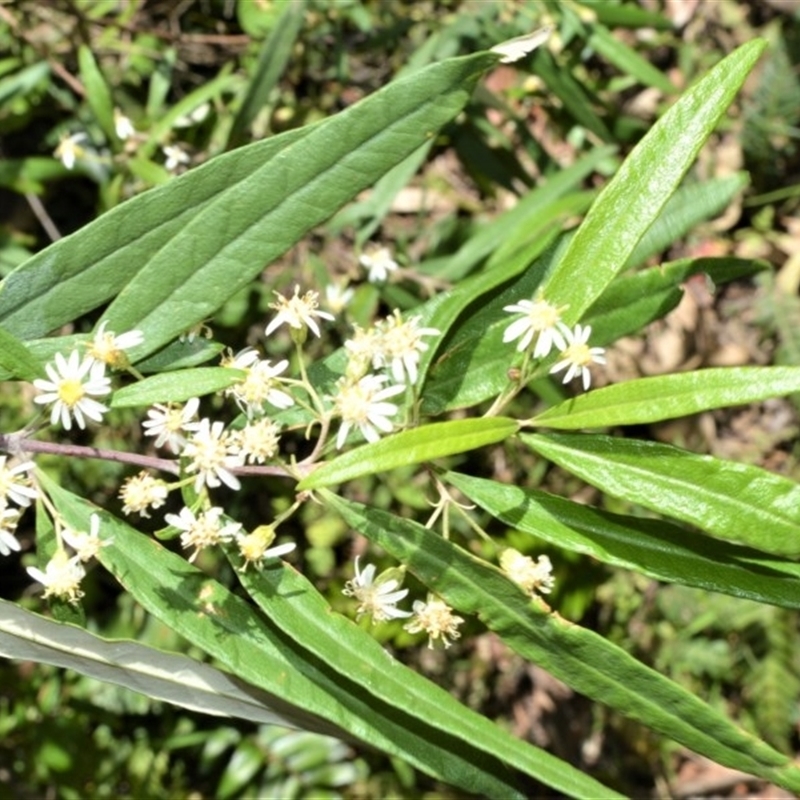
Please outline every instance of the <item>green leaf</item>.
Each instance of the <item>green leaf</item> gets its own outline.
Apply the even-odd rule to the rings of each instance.
[[[682,238],[699,223],[712,218],[721,213],[730,206],[735,196],[745,188],[749,182],[749,176],[745,171],[734,174],[680,187],[671,197],[651,226],[640,240],[626,262],[626,268],[637,267],[651,256],[660,253]]]
[[[136,367],[139,372],[146,374],[193,367],[218,357],[224,348],[223,344],[199,336],[190,341],[188,339],[175,341],[145,360],[137,362]]]
[[[565,69],[556,63],[551,53],[546,48],[540,48],[534,53],[533,67],[532,71],[542,79],[553,94],[560,99],[568,113],[581,125],[605,142],[613,141],[612,137],[603,121],[595,112],[583,86]]]
[[[290,716],[271,711],[269,696],[221,671],[182,655],[171,654],[130,641],[104,639],[73,625],[62,624],[25,610],[5,600],[0,600],[0,655],[7,658],[51,664],[118,685],[191,710],[214,715],[250,720],[263,724],[296,726],[308,722],[302,716],[296,721]]]
[[[78,60],[81,80],[86,91],[86,99],[99,125],[110,142],[117,142],[113,110],[114,106],[110,91],[103,75],[96,62],[92,51],[85,45],[81,45],[78,52]]]
[[[430,424],[397,433],[349,451],[318,467],[298,483],[298,490],[315,489],[340,483],[362,476],[465,452],[502,441],[517,432],[519,426],[515,420],[500,417],[459,420]]]
[[[42,365],[31,353],[24,343],[0,327],[0,370],[5,370],[9,376],[29,381],[45,376]]]
[[[148,140],[140,146],[139,153],[144,157],[148,158],[152,156],[160,145],[169,139],[174,129],[181,118],[190,116],[195,111],[216,98],[224,92],[232,90],[237,82],[237,77],[232,74],[233,68],[232,62],[224,64],[219,74],[169,106],[153,120],[148,132]]]
[[[672,30],[674,26],[672,21],[662,15],[639,7],[626,2],[624,3],[606,2],[602,3],[592,3],[591,12],[596,15],[598,21],[610,27],[627,27],[635,29],[650,27],[659,30]]]
[[[645,424],[689,415],[710,409],[750,403],[800,392],[800,367],[742,367],[738,368],[713,368],[684,373],[639,379],[613,385],[574,397],[531,418],[527,425],[569,430],[626,425]]]
[[[613,36],[609,30],[602,25],[596,24],[591,26],[587,44],[626,75],[632,76],[642,83],[656,88],[667,94],[675,94],[676,88],[663,73],[635,51]]]
[[[449,471],[445,479],[469,498],[505,524],[565,550],[581,553],[613,566],[635,570],[658,580],[686,585],[789,608],[800,609],[800,564],[782,558],[774,559],[754,550],[701,536],[680,526],[658,520],[614,514],[539,491],[527,490]]]
[[[113,546],[101,548],[99,559],[141,605],[237,676],[267,693],[270,707],[308,730],[354,739],[403,759],[434,777],[485,796],[522,798],[507,767],[508,762],[532,775],[546,775],[561,789],[577,797],[613,796],[604,787],[551,756],[521,742],[459,704],[446,692],[390,658],[366,631],[333,614],[324,599],[289,567],[278,564],[264,568],[258,588],[263,592],[262,603],[271,610],[269,617],[154,541],[46,479],[47,488],[68,525],[87,530],[92,512],[100,515],[102,536],[113,536]],[[337,641],[339,651],[332,663],[314,656],[314,648],[331,649]],[[403,703],[410,695],[415,702]]]
[[[767,267],[765,263],[749,259],[727,258],[699,258],[695,259],[683,259],[616,278],[586,313],[584,323],[592,326],[591,342],[603,345],[615,341],[622,336],[639,332],[647,324],[663,317],[678,305],[683,295],[682,283],[693,275],[706,274],[715,285],[752,276]]]
[[[45,249],[5,278],[0,293],[0,321],[8,331],[24,339],[42,336],[117,295],[105,316],[112,331],[143,330],[146,342],[130,354],[134,361],[156,351],[179,334],[205,319],[305,234],[435,134],[436,130],[460,111],[483,70],[497,62],[496,54],[484,53],[434,64],[385,88],[326,121],[244,147],[218,157],[159,188],[125,202],[81,230]]]
[[[111,210],[76,233],[62,239],[34,256],[9,275],[0,285],[0,319],[7,329],[23,339],[40,337],[86,313],[120,292],[132,274],[181,233],[189,221],[220,194],[224,195],[251,174],[255,164],[272,159],[287,146],[305,135],[310,130],[305,128],[275,137],[214,159],[208,163],[179,177],[166,186],[148,191]]]
[[[432,741],[438,741],[441,736],[453,737],[461,741],[461,747],[471,749],[476,746],[550,786],[573,796],[615,796],[609,790],[560,761],[509,736],[489,721],[469,712],[447,693],[435,687],[423,677],[409,670],[387,669],[386,652],[380,644],[342,617],[332,614],[326,601],[303,576],[285,566],[281,571],[273,569],[256,572],[236,572],[244,586],[272,622],[290,637],[306,648],[311,657],[347,676],[358,685],[368,687],[378,702],[394,708],[398,719],[410,710],[437,730]],[[241,569],[241,559],[233,558],[234,565]],[[425,708],[431,709],[430,716],[425,716]]]
[[[558,306],[569,305],[564,317],[569,324],[579,321],[583,313],[603,292],[627,262],[635,248],[678,185],[766,45],[763,40],[755,40],[742,46],[715,66],[707,75],[681,97],[642,139],[598,198],[573,238],[567,251],[548,282],[545,291],[548,301]]]
[[[544,184],[529,192],[511,209],[479,226],[475,232],[453,256],[449,257],[447,263],[437,276],[454,282],[463,278],[487,257],[492,256],[489,263],[499,265],[516,253],[520,245],[520,241],[514,241],[512,247],[508,244],[513,238],[518,240],[523,231],[527,233],[530,241],[530,228],[540,228],[541,215],[547,215],[555,202],[578,190],[587,177],[605,160],[615,152],[614,147],[599,147],[573,164],[548,178]],[[587,195],[580,193],[581,202],[586,201]],[[568,203],[563,213],[575,207]]]
[[[50,75],[50,65],[45,61],[40,61],[0,79],[0,105],[8,105],[16,96],[25,96]]]
[[[223,390],[245,378],[247,373],[242,370],[219,367],[200,368],[181,370],[155,375],[122,388],[114,392],[111,404],[112,408],[147,406],[156,403],[180,402]]]
[[[496,395],[509,384],[508,371],[518,355],[513,346],[502,341],[503,332],[512,319],[502,308],[523,298],[532,297],[565,245],[563,236],[515,280],[498,291],[477,299],[455,327],[437,350],[437,360],[432,364],[423,396],[423,411],[428,414],[436,414],[446,410],[472,406]],[[522,265],[531,263],[530,254],[523,252],[503,268],[514,266],[513,274],[519,273]]]
[[[267,103],[272,92],[291,57],[294,46],[303,24],[306,3],[302,0],[293,0],[276,8],[280,12],[262,46],[257,65],[248,86],[247,91],[232,125],[228,140],[228,149],[239,146],[245,139],[248,128]]]
[[[766,553],[794,557],[800,556],[800,485],[759,468],[706,456],[700,456],[671,446],[650,442],[587,434],[521,434],[521,440],[539,454],[606,492],[657,512],[694,525],[716,537],[755,548]]]
[[[460,612],[476,614],[513,649],[585,695],[607,705],[715,761],[765,778],[791,790],[800,791],[800,771],[788,758],[742,730],[687,691],[595,633],[563,619],[551,612],[543,602],[534,602],[498,570],[417,523],[349,501],[323,489],[321,493],[325,503],[339,512],[345,521],[409,568],[422,582]]]

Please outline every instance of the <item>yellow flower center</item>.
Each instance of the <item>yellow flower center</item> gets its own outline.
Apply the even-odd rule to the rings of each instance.
[[[76,379],[66,379],[61,381],[58,390],[59,399],[70,408],[75,407],[85,395],[84,387],[80,381]]]
[[[565,359],[579,366],[587,366],[592,363],[592,359],[589,346],[584,343],[580,344],[573,344],[568,347],[564,354]]]

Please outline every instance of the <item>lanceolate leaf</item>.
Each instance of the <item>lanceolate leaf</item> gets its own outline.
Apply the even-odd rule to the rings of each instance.
[[[476,745],[497,756],[510,765],[571,796],[616,796],[612,792],[563,762],[500,731],[493,723],[468,711],[453,699],[449,693],[434,686],[420,675],[407,669],[387,668],[386,652],[381,645],[347,620],[331,613],[327,602],[304,577],[289,568],[241,572],[241,559],[233,558],[240,580],[271,621],[287,635],[306,648],[313,657],[346,675],[358,685],[365,687],[381,702],[394,707],[399,718],[409,709],[439,732],[432,735],[452,737],[462,740],[465,754]],[[425,715],[425,708],[431,709],[431,714]]]
[[[340,513],[345,521],[404,564],[418,578],[460,612],[476,614],[511,647],[585,695],[606,704],[717,762],[750,772],[792,790],[800,791],[800,771],[788,758],[735,726],[725,717],[688,692],[595,633],[560,618],[540,602],[534,602],[498,570],[421,525],[341,498],[323,489],[323,499]]]
[[[31,381],[39,377],[43,377],[44,373],[42,366],[31,353],[28,347],[21,341],[4,330],[0,326],[0,372],[6,371],[8,376]]]
[[[606,492],[662,514],[690,523],[716,537],[755,548],[766,553],[794,557],[800,556],[800,485],[759,468],[699,455],[664,444],[589,434],[521,434],[522,441],[541,455]]]
[[[388,656],[367,632],[344,620],[337,623],[329,607],[310,585],[285,565],[266,566],[262,578],[245,581],[262,593],[261,604],[277,617],[273,620],[156,542],[48,481],[48,489],[68,523],[79,529],[88,529],[90,513],[100,513],[102,536],[113,535],[113,545],[100,549],[99,560],[146,609],[239,677],[269,694],[269,706],[311,730],[360,741],[403,759],[436,778],[484,796],[522,798],[508,765],[553,782],[553,786],[576,797],[619,796],[553,757],[517,740],[456,702],[448,693],[423,679]]]
[[[247,374],[242,370],[219,367],[208,367],[195,369],[177,370],[153,376],[117,390],[114,394],[111,404],[113,408],[146,406],[155,403],[181,402],[193,397],[198,397],[220,391],[244,379]]]
[[[58,241],[25,262],[0,283],[0,321],[8,330],[25,339],[43,337],[59,326],[71,321],[118,294],[126,283],[166,245],[178,238],[190,219],[209,203],[233,190],[253,172],[255,165],[268,161],[291,143],[306,135],[311,128],[302,128],[254,144],[218,158],[179,177],[166,186],[151,190],[116,207],[79,231]]]
[[[734,97],[766,45],[763,40],[755,40],[744,45],[720,62],[700,81],[682,96],[642,139],[598,198],[580,227],[546,287],[547,300],[556,305],[570,305],[563,317],[569,323],[575,323],[625,265],[634,249],[677,187],[705,141]]]
[[[742,191],[749,182],[749,176],[744,171],[723,177],[682,186],[673,194],[657,218],[639,242],[629,257],[626,267],[637,267],[650,257],[665,250],[674,242],[680,239],[699,223],[720,214],[731,205],[736,194]]]
[[[305,234],[435,134],[436,130],[461,110],[481,73],[498,60],[495,54],[486,53],[440,62],[400,80],[326,121],[225,154],[167,184],[124,203],[86,227],[37,254],[8,277],[0,292],[0,321],[8,331],[22,338],[40,337],[118,294],[106,315],[110,329],[119,332],[136,328],[144,331],[145,343],[131,353],[137,359],[153,352],[196,323],[206,319],[230,297]]]
[[[131,641],[103,639],[78,626],[62,624],[25,610],[12,603],[0,599],[0,655],[7,658],[51,664],[74,670],[98,679],[123,686],[151,697],[207,714],[245,719],[264,724],[275,724],[301,727],[308,724],[309,717],[298,713],[297,719],[273,712],[269,696],[221,671],[182,655],[168,653]]]
[[[474,502],[506,524],[560,548],[586,554],[604,563],[637,571],[659,580],[687,585],[790,608],[800,609],[800,564],[783,558],[771,558],[760,552],[706,537],[671,523],[658,520],[614,514],[540,491],[526,490],[485,479],[449,472],[446,479]]]
[[[710,409],[750,403],[774,397],[800,392],[800,367],[743,367],[707,369],[635,380],[613,385],[572,398],[537,415],[527,422],[532,426],[571,430],[622,425],[644,424],[693,414]]]
[[[751,276],[766,268],[766,263],[749,259],[727,258],[698,258],[678,260],[616,278],[586,313],[583,322],[592,326],[592,341],[601,344],[611,343],[622,336],[640,331],[642,327],[652,321],[663,317],[678,305],[683,295],[681,284],[693,275],[706,274],[714,284],[721,284]]]
[[[516,433],[519,426],[515,420],[497,417],[451,421],[431,424],[401,432],[349,451],[324,464],[300,481],[298,489],[303,490],[338,484],[364,475],[377,473],[403,466],[420,463],[472,450],[504,440]]]

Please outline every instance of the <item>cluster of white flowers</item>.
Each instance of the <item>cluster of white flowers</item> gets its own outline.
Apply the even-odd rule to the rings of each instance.
[[[357,428],[368,442],[376,442],[380,434],[390,432],[393,426],[390,418],[397,414],[399,407],[387,400],[405,391],[406,380],[410,386],[417,382],[420,356],[430,348],[422,337],[439,335],[440,331],[434,328],[420,326],[420,317],[414,316],[404,320],[396,309],[391,316],[378,322],[367,331],[356,325],[353,338],[345,342],[349,360],[345,375],[339,382],[334,402],[335,414],[343,420],[337,437],[337,448],[342,448],[351,429]],[[387,370],[388,374],[366,374],[369,369]],[[396,383],[385,385],[391,378]]]
[[[392,431],[401,406],[393,399],[412,390],[420,377],[420,361],[431,345],[425,338],[441,335],[435,327],[425,327],[420,316],[404,316],[397,309],[365,330],[356,325],[352,338],[345,342],[348,363],[332,397],[316,397],[301,360],[301,381],[288,378],[289,360],[267,360],[254,346],[223,356],[221,365],[244,374],[221,394],[234,400],[241,414],[232,425],[200,414],[200,398],[151,406],[142,426],[155,447],[170,450],[179,479],[171,484],[144,471],[126,480],[120,492],[124,513],[145,516],[165,505],[170,493],[192,483],[196,501],[164,516],[193,561],[208,547],[236,545],[246,568],[293,551],[295,543],[275,545],[275,528],[285,517],[247,532],[240,523],[227,517],[222,506],[214,503],[209,493],[222,487],[235,491],[241,488],[239,474],[279,457],[281,426],[270,414],[292,408],[296,403],[317,412],[325,435],[331,418],[340,421],[335,443],[340,450],[354,430],[369,443]],[[112,391],[108,370],[130,369],[128,352],[143,343],[142,332],[132,331],[116,336],[103,322],[83,349],[57,355],[45,368],[47,378],[35,379],[36,403],[49,407],[51,424],[70,430],[73,424],[85,429],[88,420],[99,423],[109,407],[99,401]],[[464,619],[435,594],[414,602],[412,612],[397,607],[409,594],[402,586],[404,570],[391,568],[379,575],[373,563],[361,569],[356,558],[354,578],[346,583],[343,593],[357,601],[357,618],[369,617],[373,623],[402,618],[409,633],[427,633],[429,648],[440,642],[447,649],[459,636]],[[605,363],[602,348],[588,346],[591,327],[578,325],[572,330],[561,321],[562,311],[539,295],[504,307],[508,313],[523,315],[508,325],[502,339],[539,360],[548,357],[554,349],[561,353],[551,372],[565,371],[564,383],[579,377],[587,390],[591,383],[590,364]],[[43,570],[29,567],[28,573],[45,587],[45,596],[57,596],[75,603],[82,595],[80,585],[85,573],[83,565],[111,540],[99,538],[99,516],[92,515],[90,533],[75,532],[56,518],[58,549]],[[0,554],[21,550],[14,533],[22,510],[37,497],[30,460],[11,465],[0,456]],[[284,325],[299,353],[310,332],[320,338],[320,322],[334,320],[333,314],[319,309],[319,293],[295,287],[289,297],[278,294],[270,307],[276,312],[263,331],[268,338]],[[552,566],[546,555],[536,561],[513,550],[505,550],[499,561],[504,572],[527,593],[549,593],[553,587]],[[374,248],[360,256],[371,281],[384,281],[398,266],[386,248]],[[339,284],[326,295],[329,309],[342,311],[353,291]],[[120,118],[118,136],[131,135]]]
[[[566,370],[562,383],[567,383],[576,377],[580,377],[585,391],[591,386],[591,373],[589,368],[592,363],[605,364],[604,349],[600,347],[589,347],[588,342],[592,327],[577,325],[572,329],[562,322],[561,315],[565,308],[556,307],[544,299],[540,291],[534,300],[524,299],[503,308],[510,313],[523,315],[509,324],[504,332],[503,341],[507,343],[518,339],[517,350],[521,352],[528,350],[535,340],[532,356],[537,359],[546,358],[555,347],[560,353],[560,357],[550,370],[551,374]]]
[[[268,416],[269,408],[284,410],[294,405],[295,400],[289,391],[293,382],[284,376],[289,364],[288,359],[274,363],[262,357],[256,348],[248,347],[234,354],[230,351],[222,357],[221,366],[243,372],[245,376],[222,393],[234,399],[245,420],[241,427],[227,427],[224,421],[199,416],[200,398],[190,398],[184,403],[156,404],[148,410],[143,426],[145,435],[153,438],[155,447],[167,447],[180,461],[182,473],[191,481],[199,499],[196,506],[182,508],[178,514],[166,514],[165,521],[179,532],[183,546],[193,550],[189,560],[195,560],[202,549],[234,541],[247,565],[261,563],[264,559],[282,556],[295,548],[294,543],[271,546],[275,536],[273,529],[263,526],[250,533],[243,532],[240,523],[224,519],[222,506],[211,505],[208,491],[224,486],[235,491],[242,488],[237,472],[247,464],[262,464],[279,456],[280,424]],[[319,309],[319,295],[312,290],[302,295],[297,285],[289,298],[279,295],[271,306],[277,313],[264,330],[267,337],[283,325],[288,325],[294,343],[303,344],[309,330],[320,337],[319,320],[332,320],[332,315]],[[170,485],[143,472],[124,482],[120,493],[124,514],[139,513],[144,516],[163,505],[170,491],[179,488],[186,480]]]
[[[403,627],[410,633],[426,632],[428,636],[428,646],[432,648],[435,642],[440,641],[446,650],[454,640],[460,638],[459,626],[465,622],[463,618],[454,614],[453,610],[444,600],[429,593],[425,601],[415,600],[411,612],[400,609],[397,604],[407,597],[409,590],[401,588],[403,573],[401,569],[391,568],[378,575],[375,565],[369,564],[362,570],[359,566],[359,557],[355,558],[355,577],[346,583],[342,591],[345,596],[352,597],[357,601],[356,618],[369,617],[373,624],[390,620],[412,617]],[[534,597],[536,593],[549,594],[554,585],[551,560],[544,554],[535,561],[513,549],[505,549],[500,556],[500,566],[510,580],[519,585],[524,592]]]
[[[43,570],[36,567],[28,567],[27,571],[30,577],[45,587],[44,598],[54,596],[75,603],[82,597],[81,582],[86,573],[83,564],[96,557],[101,547],[110,545],[114,540],[110,537],[100,539],[100,517],[93,513],[90,518],[90,532],[77,531],[57,521],[58,548]],[[67,546],[73,550],[71,555],[67,550]]]
[[[375,564],[368,564],[362,571],[359,566],[359,557],[355,558],[355,577],[346,583],[342,591],[344,595],[354,598],[358,603],[356,618],[369,617],[373,624],[394,619],[411,618],[404,628],[411,633],[427,632],[431,648],[436,640],[441,641],[445,648],[450,647],[451,641],[460,637],[459,627],[464,621],[444,601],[429,594],[426,601],[414,600],[412,613],[401,609],[396,605],[408,595],[409,590],[400,588],[402,584],[402,571],[394,568],[385,571],[378,576]]]
[[[109,158],[107,150],[97,149],[89,143],[89,137],[86,132],[81,131],[62,135],[53,154],[68,170],[73,170],[78,162],[98,161]],[[146,135],[137,131],[132,120],[116,107],[113,114],[115,135],[117,140],[125,145],[125,151],[134,154]],[[164,168],[170,173],[179,173],[191,163],[191,158],[184,144],[162,144],[161,149],[164,159]],[[176,123],[175,127],[184,127],[200,120],[181,118],[182,125]]]

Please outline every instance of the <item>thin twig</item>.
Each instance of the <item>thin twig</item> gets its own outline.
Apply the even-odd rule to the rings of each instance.
[[[32,193],[26,193],[25,198],[34,214],[53,243],[63,237],[51,218],[38,196]]]
[[[179,463],[175,460],[87,446],[39,441],[16,434],[0,435],[0,451],[19,456],[36,453],[43,453],[74,458],[94,458],[139,466],[148,469],[180,475]],[[294,473],[290,473],[285,467],[276,465],[266,466],[244,466],[232,468],[230,471],[238,475],[254,477],[263,476],[296,477],[299,472],[301,476],[311,471],[316,465],[312,464],[296,465]]]

